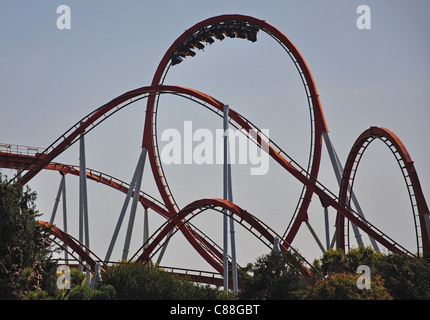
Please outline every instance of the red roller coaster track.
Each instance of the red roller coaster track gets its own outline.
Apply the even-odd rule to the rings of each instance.
[[[162,84],[170,67],[170,56],[180,44],[186,42],[190,37],[194,36],[206,27],[213,27],[220,23],[237,22],[249,23],[274,38],[286,51],[296,67],[304,85],[313,122],[312,123],[312,147],[307,170],[310,176],[316,179],[318,175],[320,164],[322,145],[322,133],[328,131],[320,102],[318,93],[311,73],[305,61],[293,43],[280,31],[265,21],[248,16],[238,15],[222,15],[207,19],[196,24],[187,30],[180,36],[177,39],[166,52],[158,66],[152,81],[152,86],[156,86]],[[158,159],[157,142],[156,143],[157,136],[153,129],[156,127],[156,110],[158,106],[157,95],[149,97],[147,104],[147,116],[145,122],[144,132],[142,146],[148,149],[150,162],[156,183],[166,205],[173,212],[178,212],[177,206],[163,171],[161,163]],[[307,212],[313,192],[309,189],[305,185],[297,207],[298,208],[292,219],[285,238],[285,243],[291,243],[303,222],[308,220]],[[229,115],[234,119],[233,115]]]
[[[413,207],[419,212],[414,215],[418,238],[424,255],[430,254],[429,232],[426,228],[425,217],[429,212],[412,160],[400,140],[390,130],[374,127],[365,131],[356,141],[348,157],[343,175],[339,197],[335,195],[318,181],[322,147],[322,135],[328,131],[317,91],[311,72],[298,50],[285,35],[265,21],[242,15],[222,15],[199,22],[179,36],[166,52],[157,68],[151,85],[132,90],[117,97],[84,117],[44,150],[24,155],[18,152],[6,151],[0,152],[0,166],[6,168],[14,168],[22,171],[13,180],[26,184],[43,169],[57,170],[63,173],[79,175],[79,168],[51,162],[60,154],[107,118],[123,108],[142,99],[147,98],[146,115],[143,132],[142,147],[147,149],[154,179],[164,204],[141,192],[138,199],[145,208],[151,208],[167,219],[166,224],[158,230],[139,256],[137,261],[147,261],[165,238],[170,238],[169,232],[175,229],[180,230],[195,249],[218,273],[223,271],[222,250],[189,222],[194,216],[208,209],[214,210],[227,209],[252,232],[257,233],[260,240],[264,238],[269,247],[273,242],[276,233],[256,217],[228,201],[217,199],[204,199],[198,200],[181,209],[177,205],[163,171],[159,155],[156,130],[159,99],[161,94],[173,94],[187,98],[218,114],[222,114],[224,104],[211,96],[193,89],[163,84],[170,67],[174,65],[172,57],[181,61],[181,57],[196,54],[189,48],[202,45],[199,41],[215,41],[211,38],[225,37],[216,33],[223,29],[226,36],[244,38],[254,42],[257,38],[250,33],[262,31],[274,39],[286,52],[295,65],[303,84],[311,117],[311,148],[307,169],[303,168],[297,163],[273,141],[267,138],[254,124],[232,109],[228,110],[232,125],[245,131],[248,138],[252,140],[283,168],[296,178],[304,186],[295,212],[280,243],[281,250],[289,250],[301,224],[309,220],[307,212],[313,195],[318,196],[324,207],[333,207],[337,212],[337,246],[345,251],[345,218],[394,253],[413,255],[354,211],[350,206],[348,198],[360,157],[367,145],[376,138],[383,139],[394,153],[404,174]],[[89,179],[107,185],[125,193],[129,192],[129,186],[121,181],[95,170],[88,170],[86,174]],[[88,251],[78,249],[79,245],[72,238],[54,226],[50,226],[51,233],[73,249],[91,264]],[[240,34],[242,29],[251,28],[248,33]]]
[[[344,170],[340,190],[339,200],[344,203],[349,202],[349,195],[352,189],[359,164],[364,152],[372,141],[379,139],[385,143],[393,153],[399,165],[406,183],[412,207],[416,231],[417,247],[418,254],[422,251],[426,256],[430,251],[428,237],[428,231],[426,227],[425,216],[429,214],[429,209],[426,202],[414,164],[406,148],[398,137],[388,129],[379,127],[371,127],[363,132],[356,140],[348,156]],[[340,213],[337,218],[337,246],[345,251],[345,219]]]
[[[106,271],[106,267],[101,259],[96,256],[90,249],[86,247],[77,239],[55,226],[45,221],[38,221],[39,224],[44,227],[44,230],[53,236],[55,240],[59,240],[63,245],[67,246],[67,251],[74,256],[75,252],[77,255],[75,259],[86,263],[86,268],[92,273],[94,273],[96,264],[101,263],[102,265],[100,270],[103,275]],[[221,286],[224,280],[218,276],[220,275],[212,272],[204,272],[196,270],[172,268],[160,267],[159,268],[169,272],[181,278],[187,279],[196,282]]]

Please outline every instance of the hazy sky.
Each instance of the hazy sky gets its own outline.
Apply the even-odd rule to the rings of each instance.
[[[313,75],[334,146],[343,163],[356,137],[366,129],[375,125],[389,128],[402,140],[414,161],[425,195],[430,195],[429,143],[430,53],[430,2],[425,1],[212,1],[168,1],[37,1],[0,1],[0,89],[2,117],[0,129],[0,142],[45,148],[85,115],[124,92],[150,84],[158,63],[173,41],[188,28],[208,17],[230,13],[248,15],[265,20],[285,34],[301,52]],[[164,83],[193,88],[213,96],[241,113],[261,128],[270,130],[270,137],[302,165],[306,166],[310,137],[309,111],[299,76],[288,56],[272,38],[260,31],[255,44],[238,38],[218,41],[170,70]],[[416,251],[412,216],[406,187],[397,164],[388,148],[376,140],[364,155],[356,180],[356,193],[367,219],[411,251]],[[140,153],[146,100],[122,110],[86,136],[87,165],[130,183]],[[260,218],[279,233],[283,234],[298,200],[301,185],[272,160],[268,174],[263,176],[249,176],[249,165],[233,165],[233,201]],[[222,165],[172,165],[164,167],[169,184],[180,208],[199,198],[222,197]],[[102,185],[89,182],[89,199],[91,247],[99,256],[104,257],[125,196]],[[163,95],[160,102],[158,131],[168,128],[183,130],[184,121],[192,121],[194,128],[222,129],[222,119],[188,100]],[[39,194],[37,204],[44,220],[49,220],[60,179],[57,172],[41,172],[28,185]],[[167,265],[212,270],[177,233],[161,263]],[[242,266],[267,252],[267,248],[237,225],[236,229],[238,261]],[[77,237],[78,202],[78,178],[67,177],[69,232]],[[222,246],[222,217],[213,212],[198,216],[193,222]],[[322,254],[304,225],[292,245],[311,260]],[[324,148],[319,180],[337,195],[338,189],[327,153]],[[309,211],[310,222],[324,241],[323,209],[315,196]],[[365,4],[371,9],[371,30],[357,29],[357,6]],[[63,4],[71,8],[71,30],[57,29],[57,7]],[[147,162],[141,189],[160,199],[154,185],[152,173]],[[131,255],[142,243],[142,211],[140,207],[131,249]],[[74,146],[54,160],[69,164],[79,164],[78,147]],[[150,230],[154,232],[164,220],[151,211]],[[126,222],[112,259],[120,259]],[[2,173],[12,177],[14,171],[2,169]],[[335,211],[330,215],[330,224],[334,225]],[[62,226],[61,213],[56,224]]]

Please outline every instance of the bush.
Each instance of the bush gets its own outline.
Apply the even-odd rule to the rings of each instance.
[[[380,285],[384,287],[389,295],[396,300],[403,300],[430,299],[430,265],[428,260],[411,258],[404,255],[390,254],[386,255],[375,252],[371,247],[360,246],[357,248],[353,248],[346,254],[339,250],[330,250],[324,253],[321,259],[314,262],[314,266],[321,270],[323,275],[328,277],[324,281],[332,280],[329,285],[335,285],[330,276],[338,274],[347,274],[354,276],[359,265],[365,265],[370,268],[372,277],[372,287]],[[384,299],[384,294],[372,296],[377,299]],[[322,290],[323,282],[321,279],[317,285]],[[325,297],[321,293],[320,298]],[[323,284],[328,286],[328,283]],[[339,282],[341,280],[336,278]]]
[[[382,278],[378,275],[377,275],[371,279],[371,289],[359,289],[357,286],[357,281],[358,275],[347,273],[334,273],[318,281],[310,287],[309,291],[304,295],[304,299],[313,300],[387,300],[391,300],[392,298],[385,287]]]
[[[71,289],[67,297],[67,300],[90,300],[90,299],[92,295],[92,289],[86,285],[79,285]]]
[[[377,267],[376,272],[382,276],[385,280],[387,288],[395,300],[407,300],[430,299],[430,265],[427,259],[412,259],[402,255],[389,254],[383,257]]]
[[[18,184],[10,184],[0,175],[0,299],[26,299],[29,294],[33,296],[38,292],[42,290],[52,293],[55,292],[55,263],[51,260],[52,254],[51,242],[48,235],[44,231],[42,227],[37,223],[36,219],[39,215],[35,205],[36,193],[31,191],[28,187],[24,188]]]
[[[123,300],[179,300],[183,299],[190,300],[212,300],[226,298],[222,292],[215,288],[197,285],[189,281],[177,278],[170,273],[151,266],[131,262],[117,265],[108,268],[106,274],[102,277],[103,285],[109,285],[113,287],[116,293],[116,299]]]
[[[115,288],[111,285],[107,284],[107,285],[102,284],[99,289],[96,289],[93,291],[90,299],[93,300],[112,300],[116,299],[116,292]]]
[[[299,273],[299,258],[290,252],[277,252],[273,251],[270,254],[260,257],[254,265],[248,265],[249,270],[252,274],[251,278],[246,280],[243,288],[239,295],[240,299],[274,300],[289,299],[299,299],[303,291],[307,284],[307,280]]]

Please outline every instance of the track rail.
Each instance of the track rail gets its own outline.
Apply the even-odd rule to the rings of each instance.
[[[67,251],[86,269],[94,274],[96,263],[102,263],[101,271],[104,275],[108,269],[107,263],[103,261],[89,249],[78,240],[69,234],[63,231],[54,225],[43,221],[38,221],[39,224],[45,228],[43,229],[54,237],[54,242],[61,246],[67,246]],[[172,274],[180,278],[200,283],[221,286],[223,283],[222,277],[217,273],[206,271],[191,269],[177,268],[161,266],[158,266],[159,269]]]
[[[179,49],[185,47],[190,48],[194,47],[201,48],[195,44],[195,40],[212,43],[213,39],[207,35],[208,33],[217,39],[222,39],[219,34],[221,30],[228,37],[245,38],[254,42],[257,38],[247,35],[240,35],[232,24],[250,26],[266,33],[276,40],[288,54],[298,71],[304,86],[309,107],[311,122],[311,147],[307,172],[317,180],[321,158],[322,142],[322,132],[328,131],[320,102],[318,93],[311,73],[303,57],[291,41],[280,31],[265,21],[248,16],[240,15],[220,15],[200,22],[188,29],[176,39],[166,52],[159,64],[153,78],[152,85],[162,85],[172,64],[172,54],[177,55]],[[148,149],[151,166],[156,183],[164,202],[172,213],[177,213],[179,209],[166,178],[159,156],[156,129],[157,113],[159,98],[156,94],[148,98],[147,107],[147,114],[143,136],[142,146]],[[296,209],[284,234],[285,241],[291,244],[302,223],[308,220],[307,212],[313,193],[304,184]],[[194,56],[193,50],[189,51],[182,56]]]
[[[138,257],[136,261],[147,262],[151,260],[154,255],[163,247],[164,243],[170,239],[175,233],[171,234],[170,231],[179,224],[187,222],[202,213],[210,209],[215,210],[223,214],[227,214],[224,209],[232,213],[232,218],[239,223],[265,244],[272,251],[275,238],[281,238],[275,231],[251,214],[234,204],[226,200],[220,199],[200,199],[188,205],[177,214],[162,225],[155,231],[153,235],[135,254],[132,258]],[[306,264],[302,266],[302,275],[309,275],[310,271],[314,269],[311,264],[302,257],[302,261]],[[292,250],[300,257],[302,256],[291,246],[287,247],[281,244],[279,250],[284,251]],[[186,216],[191,216],[188,220]]]
[[[73,144],[78,141],[80,134],[84,134],[93,129],[99,124],[116,112],[129,105],[144,98],[156,97],[156,94],[163,94],[170,93],[195,98],[202,105],[206,107],[211,106],[222,113],[223,108],[223,104],[219,101],[205,94],[192,89],[175,86],[154,86],[152,87],[143,87],[128,92],[112,100],[94,111],[79,121],[64,134],[41,153],[37,155],[32,164],[26,166],[21,171],[28,170],[24,176],[17,175],[18,181],[23,184],[29,181],[33,177],[57,156]],[[184,235],[206,260],[215,268],[219,271],[220,252],[218,251],[208,253],[205,245],[199,245],[195,242],[206,241],[198,237],[194,237],[187,228],[184,228]],[[229,115],[236,123],[235,127],[243,129],[249,132],[256,139],[258,139],[257,134],[251,132],[255,126],[245,118],[231,109]],[[171,202],[164,201],[171,215],[175,215],[174,207]],[[150,162],[157,163],[157,159],[150,152],[153,148],[148,149]],[[164,180],[160,178],[158,180],[158,187],[163,184]],[[155,170],[159,173],[159,165],[155,165]],[[149,114],[154,114],[147,111],[147,119]],[[160,191],[162,196],[167,194]],[[216,258],[214,259],[214,254],[215,252]],[[256,130],[261,133],[259,129]],[[302,171],[307,173],[306,170]]]
[[[84,262],[88,265],[91,272],[95,272],[95,267],[97,263],[103,261],[88,248],[78,240],[69,234],[63,231],[54,225],[47,222],[42,221],[38,221],[39,224],[44,227],[44,230],[55,237],[55,238],[59,240],[72,251],[67,251],[73,256],[75,252],[82,260]],[[104,272],[105,266],[100,269]]]
[[[350,202],[350,197],[360,161],[367,147],[376,139],[383,141],[393,154],[400,168],[406,184],[411,204],[415,228],[417,244],[417,253],[419,257],[421,252],[425,255],[430,254],[430,244],[427,230],[424,215],[429,214],[429,209],[422,191],[419,179],[413,161],[401,140],[391,131],[385,128],[377,127],[370,127],[359,136],[352,147],[347,159],[342,178],[339,198],[341,202]],[[338,214],[337,219],[337,246],[345,250],[349,243],[348,233],[345,227],[345,220],[343,216]]]
[[[206,250],[208,256],[210,256],[210,263],[216,270],[221,271],[222,265],[222,249],[196,226],[190,224],[188,231],[192,234],[193,240],[190,241],[192,245],[195,241],[200,246]],[[87,172],[86,174],[88,179],[105,185],[127,194],[129,189],[129,184],[114,177],[94,169],[87,168]],[[169,213],[161,202],[141,190],[140,189],[139,201],[144,208],[150,208],[162,216],[167,219],[171,216]],[[54,162],[47,165],[44,169],[57,171],[63,174],[69,174],[79,176],[80,173],[79,166],[69,165]],[[0,162],[2,167],[5,168],[20,169],[33,160],[34,160],[34,156],[21,156],[19,159],[21,163],[15,160],[12,162],[7,162],[8,159],[3,159],[0,153]]]
[[[304,185],[319,196],[322,202],[329,206],[334,207],[337,211],[375,239],[387,248],[387,249],[397,253],[412,254],[401,246],[367,221],[354,211],[345,203],[341,203],[337,197],[333,193],[320,183],[309,173],[297,163],[275,144],[270,140],[267,142],[261,134],[263,132],[254,125],[232,109],[230,109],[229,115],[239,128],[243,129],[263,150],[268,151],[270,156],[280,164],[285,169],[300,181]],[[197,244],[196,239],[189,230],[189,226],[182,228],[184,234],[194,247],[214,268],[219,269],[219,261],[214,262],[213,259],[203,247]],[[206,95],[201,94],[204,100],[219,110],[220,110],[224,104]],[[194,95],[200,95],[196,90],[190,90]],[[289,242],[285,239],[282,239],[286,246],[289,246]],[[40,159],[46,162],[48,155]],[[187,91],[186,87],[180,89]],[[170,216],[175,215],[170,212]]]

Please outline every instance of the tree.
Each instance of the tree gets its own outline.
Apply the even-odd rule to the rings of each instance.
[[[0,175],[0,299],[24,299],[32,292],[37,292],[43,289],[53,292],[55,283],[55,266],[51,259],[52,253],[50,246],[50,240],[36,220],[38,213],[35,205],[36,193],[31,191],[30,188],[24,188],[18,184],[9,184],[7,180]]]
[[[325,276],[331,274],[344,272],[348,271],[348,266],[343,251],[339,250],[331,249],[324,253],[320,260],[314,260],[314,267],[321,270]]]
[[[317,289],[313,288],[312,295],[323,299],[325,295],[322,291],[330,289],[326,294],[336,292],[332,297],[338,297],[341,290],[338,284],[342,282],[340,278],[335,275],[340,274],[344,275],[342,279],[346,281],[346,278],[355,276],[356,271],[359,265],[364,265],[370,268],[372,277],[371,282],[372,291],[380,285],[384,287],[389,295],[396,300],[409,299],[430,299],[430,265],[429,260],[422,258],[412,258],[405,255],[400,255],[391,253],[387,255],[375,252],[371,247],[360,246],[357,248],[353,248],[346,254],[339,250],[330,250],[324,253],[320,260],[314,261],[314,266],[318,268],[322,271],[326,278],[321,280],[317,284]],[[363,298],[363,295],[357,296],[356,293],[349,291],[342,296],[352,298]],[[378,299],[384,299],[384,295],[381,287],[380,294],[367,296]],[[352,278],[348,280],[353,284]],[[353,290],[353,285],[349,287]],[[344,287],[348,287],[347,283]]]
[[[136,262],[130,262],[126,263],[121,263],[110,267],[106,270],[106,274],[102,278],[102,286],[111,286],[115,292],[115,298],[119,300],[210,300],[223,299],[228,298],[223,292],[216,288],[198,285],[190,281],[178,278],[170,273],[155,267]]]
[[[324,253],[320,259],[314,261],[314,267],[322,271],[322,276],[318,278],[309,288],[304,297],[306,299],[331,300],[388,300],[392,299],[384,284],[382,277],[374,272],[382,256],[374,251],[371,247],[360,246],[357,248],[353,248],[346,254],[341,250],[330,249]],[[371,284],[371,289],[359,289],[357,285],[357,280],[360,275],[356,273],[357,269],[361,265],[365,265],[370,268],[372,276],[370,280]]]
[[[317,281],[312,285],[304,296],[304,299],[311,300],[391,300],[392,298],[385,287],[382,278],[378,275],[372,277],[371,285],[371,289],[359,289],[357,286],[357,281],[358,275],[343,272],[339,273],[333,273],[328,276]]]
[[[380,261],[375,271],[385,279],[387,289],[388,289],[395,300],[405,300],[430,299],[430,264],[428,260],[423,258],[417,259],[412,258],[402,255],[390,254],[383,257]]]
[[[246,279],[244,283],[244,287],[239,294],[240,299],[274,300],[285,299],[299,299],[303,290],[307,286],[307,281],[300,273],[300,269],[299,265],[301,262],[297,256],[290,252],[281,252],[273,251],[269,254],[258,258],[255,264],[248,266],[249,271],[252,275],[250,279]]]
[[[314,266],[322,271],[324,275],[329,275],[335,273],[356,273],[357,268],[361,265],[365,265],[372,269],[372,273],[376,271],[376,267],[381,260],[383,255],[376,252],[370,247],[360,246],[359,247],[350,249],[346,254],[341,250],[331,249],[323,253],[323,256],[318,260],[314,260]]]

